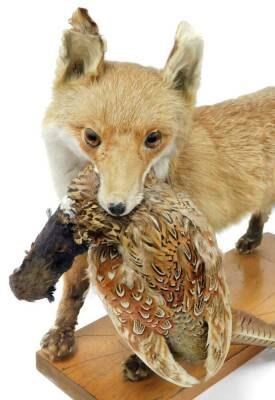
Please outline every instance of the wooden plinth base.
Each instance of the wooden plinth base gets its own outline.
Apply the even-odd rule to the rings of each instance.
[[[130,353],[125,345],[118,337],[109,319],[105,317],[77,331],[77,351],[73,356],[63,361],[53,362],[48,360],[41,351],[37,352],[37,368],[41,372],[75,400],[166,400],[170,399],[177,400],[188,400],[193,398],[251,358],[263,349],[255,346],[248,346],[232,345],[226,361],[220,372],[213,378],[207,382],[191,388],[181,388],[167,382],[156,376],[140,382],[128,382],[123,379],[121,372],[121,364]],[[275,235],[266,234],[260,248],[251,255],[245,256],[238,255],[235,250],[228,252],[225,257],[224,264],[229,285],[231,289],[233,306],[250,312],[269,322],[275,321]],[[197,377],[202,376],[202,368],[199,363],[191,365],[187,363],[182,364]]]

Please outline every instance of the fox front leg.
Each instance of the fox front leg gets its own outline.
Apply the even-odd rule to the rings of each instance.
[[[89,280],[87,276],[87,253],[85,253],[75,258],[72,268],[68,272],[64,274],[64,285],[62,298],[59,305],[54,326],[43,336],[41,343],[41,347],[44,353],[51,359],[59,359],[65,357],[73,352],[75,345],[75,329],[79,312],[85,300],[85,297],[89,287]]]

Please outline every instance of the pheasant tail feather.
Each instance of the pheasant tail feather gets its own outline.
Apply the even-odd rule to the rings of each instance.
[[[232,343],[239,344],[246,344],[267,347],[275,347],[275,324],[266,323],[266,322],[250,314],[240,310],[232,310],[233,323],[232,332]]]

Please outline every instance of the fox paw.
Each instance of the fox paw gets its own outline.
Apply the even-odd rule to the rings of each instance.
[[[262,236],[257,236],[255,235],[254,237],[250,236],[247,233],[240,238],[236,244],[236,248],[239,253],[242,254],[248,254],[252,252],[253,250],[259,246],[261,242]]]
[[[74,330],[71,328],[55,328],[57,329],[52,329],[45,334],[41,341],[41,350],[47,355],[49,359],[54,360],[61,359],[73,353],[75,341],[74,334]]]
[[[123,364],[123,374],[125,379],[132,381],[138,381],[146,378],[152,374],[152,372],[150,369],[143,361],[139,359],[137,355],[134,354],[130,356],[127,359]]]

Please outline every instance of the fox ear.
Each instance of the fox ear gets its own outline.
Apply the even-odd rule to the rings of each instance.
[[[195,32],[191,25],[184,21],[179,24],[176,32],[175,43],[166,63],[163,73],[165,78],[171,85],[174,89],[182,91],[185,96],[191,101],[194,101],[199,84],[200,78],[202,54],[203,54],[203,41],[199,34]]]
[[[105,48],[105,43],[99,33],[97,25],[90,17],[86,9],[82,8],[78,8],[73,14],[69,22],[71,25],[71,29],[64,31],[56,70],[56,83],[59,83],[79,78],[82,76],[96,77],[100,72],[103,63]]]

